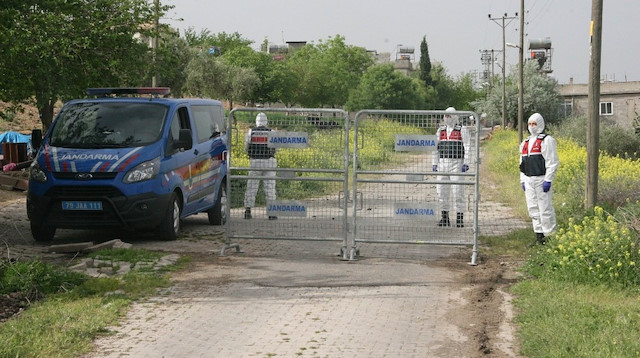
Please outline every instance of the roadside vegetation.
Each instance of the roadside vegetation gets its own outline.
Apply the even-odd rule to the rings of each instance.
[[[109,326],[116,324],[126,312],[132,302],[155,293],[158,289],[169,286],[168,272],[177,269],[189,261],[183,260],[176,265],[165,267],[159,270],[146,269],[134,270],[122,276],[95,278],[57,266],[38,261],[23,262],[19,261],[14,262],[4,261],[0,264],[0,294],[21,292],[26,310],[0,324],[0,357],[77,357],[91,349],[92,340],[97,334],[109,334]],[[108,249],[98,251],[90,255],[104,260],[127,261],[133,264],[140,262],[152,262],[165,254],[133,249]]]
[[[554,134],[558,140],[558,148],[561,165],[554,183],[554,200],[558,221],[558,230],[545,245],[529,248],[522,252],[522,242],[533,241],[529,230],[515,232],[500,240],[486,239],[495,250],[524,259],[522,270],[526,277],[513,287],[517,312],[518,334],[521,341],[521,353],[528,357],[636,357],[640,355],[640,302],[637,297],[640,292],[640,252],[639,239],[640,189],[636,180],[640,174],[640,162],[633,153],[619,153],[605,144],[600,158],[599,207],[587,212],[583,208],[586,149],[572,139]],[[499,199],[512,207],[522,210],[524,199],[519,184],[518,172],[517,131],[499,130],[484,145],[486,168],[491,179],[503,183],[510,183],[499,194]],[[617,142],[610,144],[623,148],[625,143]]]

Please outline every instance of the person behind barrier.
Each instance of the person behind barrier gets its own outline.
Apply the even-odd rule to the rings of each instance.
[[[276,148],[268,147],[268,132],[272,130],[268,126],[268,120],[265,113],[261,112],[256,117],[256,128],[249,129],[245,136],[245,148],[250,159],[250,167],[258,169],[268,169],[277,167],[277,161],[275,157]],[[260,184],[260,179],[250,179],[257,176],[276,177],[276,172],[272,170],[249,170],[246,190],[244,200],[245,211],[244,216],[245,219],[252,219],[251,209],[255,204],[256,195]],[[266,198],[268,203],[276,200],[275,180],[267,179],[263,181],[263,183]],[[277,216],[269,216],[269,220],[276,220]]]
[[[520,144],[520,182],[525,193],[525,197],[529,214],[532,220],[533,229],[536,235],[536,242],[543,245],[546,241],[545,237],[556,229],[556,218],[552,200],[552,183],[559,165],[556,140],[544,132],[545,126],[543,117],[539,113],[535,113],[528,118],[528,129],[531,135]]]
[[[445,173],[461,173],[469,170],[470,142],[470,136],[467,128],[458,123],[459,117],[451,112],[456,112],[455,107],[450,107],[445,110],[444,120],[444,124],[437,129],[436,136],[436,151],[433,157],[432,171],[445,174],[436,176],[438,181],[450,180],[451,181],[458,181],[462,180],[462,176],[450,175]],[[456,227],[460,228],[464,227],[464,188],[462,185],[440,184],[436,184],[439,205],[441,212],[441,218],[437,225],[443,227],[447,227],[451,226],[449,215],[451,203],[450,198],[452,192],[456,214]]]

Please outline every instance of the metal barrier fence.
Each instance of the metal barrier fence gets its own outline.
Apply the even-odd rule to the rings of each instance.
[[[355,259],[360,253],[359,243],[463,245],[472,246],[471,264],[475,265],[477,257],[479,184],[478,179],[479,159],[479,117],[473,112],[363,110],[356,114],[354,130],[352,209],[351,251],[348,259]],[[443,147],[436,151],[438,127],[442,126],[445,113],[458,117],[462,126],[454,129],[463,136],[464,154],[458,152],[459,146],[451,156],[463,158],[439,158],[441,154],[454,152]],[[462,164],[468,165],[468,170],[462,170]]]
[[[470,246],[472,250],[470,263],[476,265],[479,234],[499,235],[528,226],[525,221],[514,216],[511,209],[499,203],[480,201],[479,188],[480,125],[477,114],[463,111],[453,112],[460,120],[470,139],[463,164],[470,165],[467,171],[446,172],[435,152],[436,133],[442,122],[445,111],[364,110],[359,112],[350,121],[345,111],[328,109],[276,109],[244,108],[230,111],[228,124],[230,156],[226,188],[226,241],[221,251],[222,256],[230,248],[241,251],[236,239],[335,241],[340,243],[340,254],[343,260],[356,260],[366,243],[393,244],[418,244]],[[276,168],[253,167],[245,148],[246,132],[255,125],[256,115],[263,111],[268,118],[268,125],[272,130],[264,139],[275,151]],[[260,180],[254,205],[247,203],[245,197],[249,180]],[[276,196],[268,201],[264,183],[275,183]],[[448,211],[449,226],[439,226],[443,211]],[[438,190],[449,193],[448,198],[439,199]],[[251,218],[245,218],[246,206],[251,206]]]
[[[229,147],[231,151],[228,164],[226,207],[226,242],[221,251],[222,256],[229,247],[240,253],[240,246],[234,239],[249,239],[323,241],[341,241],[341,255],[346,255],[348,226],[347,215],[348,191],[347,176],[349,164],[348,134],[349,124],[347,113],[341,110],[323,109],[276,109],[247,108],[232,110],[229,115]],[[249,128],[256,128],[256,116],[261,112],[266,115],[270,131],[264,131],[254,140],[265,152],[262,159],[250,159],[245,145]],[[252,194],[256,194],[254,204]],[[272,188],[275,183],[275,196]]]

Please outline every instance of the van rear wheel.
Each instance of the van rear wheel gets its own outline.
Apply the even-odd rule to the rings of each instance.
[[[177,238],[178,233],[180,229],[180,218],[181,208],[178,195],[174,191],[170,198],[170,205],[167,207],[164,219],[159,227],[159,234],[161,239],[169,241]]]
[[[227,197],[226,188],[223,181],[223,185],[219,188],[218,197],[215,205],[211,209],[207,210],[208,218],[210,225],[224,225],[226,222],[226,213]]]
[[[35,225],[32,221],[30,225],[32,236],[36,242],[47,242],[52,241],[55,235],[56,229],[57,228],[49,226]]]

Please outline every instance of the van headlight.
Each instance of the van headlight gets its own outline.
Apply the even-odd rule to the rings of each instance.
[[[46,173],[42,169],[40,165],[37,161],[33,161],[33,162],[30,167],[29,172],[29,176],[30,180],[33,180],[42,183],[46,183],[47,179]]]
[[[152,179],[156,177],[159,172],[160,162],[160,158],[158,157],[152,160],[142,163],[138,165],[129,171],[125,176],[123,180],[124,183],[132,183],[139,182]]]

